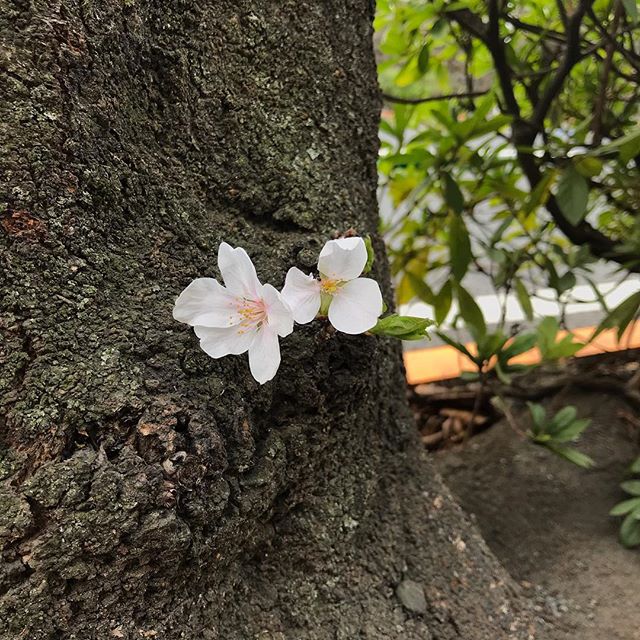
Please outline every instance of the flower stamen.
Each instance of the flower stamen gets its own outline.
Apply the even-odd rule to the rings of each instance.
[[[264,300],[260,299],[256,300],[252,300],[247,298],[244,298],[238,301],[238,313],[242,319],[239,324],[238,332],[243,333],[248,330],[253,329],[261,329],[267,318],[267,312]]]
[[[330,295],[334,295],[342,283],[338,280],[326,279],[321,279],[321,292]]]

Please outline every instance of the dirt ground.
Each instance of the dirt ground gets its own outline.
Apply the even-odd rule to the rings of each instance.
[[[640,550],[626,550],[617,542],[617,526],[621,520],[608,517],[609,509],[624,496],[618,486],[629,464],[638,454],[638,436],[629,420],[622,419],[621,412],[633,415],[633,411],[617,396],[601,393],[576,391],[548,400],[556,409],[566,404],[576,404],[581,415],[592,417],[593,421],[576,447],[596,459],[596,468],[587,471],[577,468],[544,449],[524,440],[503,421],[473,438],[466,444],[431,454],[448,485],[466,510],[474,515],[487,544],[535,603],[536,612],[548,623],[549,640],[640,640],[640,609],[637,598],[640,575]],[[522,413],[521,424],[527,429],[526,413]]]

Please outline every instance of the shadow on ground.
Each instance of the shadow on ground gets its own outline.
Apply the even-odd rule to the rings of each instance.
[[[574,403],[582,416],[590,416],[594,420],[577,446],[596,460],[597,468],[587,471],[579,469],[543,449],[523,440],[504,422],[500,422],[465,445],[433,454],[436,464],[464,508],[475,516],[487,543],[511,574],[535,600],[537,613],[554,627],[549,640],[640,640],[640,608],[637,603],[638,583],[640,576],[640,550],[626,550],[617,541],[618,520],[608,517],[609,509],[624,497],[618,486],[629,464],[638,454],[638,435],[622,415],[633,413],[621,399],[613,395],[580,391],[560,395],[549,400],[555,408]],[[529,427],[523,412],[523,428]]]

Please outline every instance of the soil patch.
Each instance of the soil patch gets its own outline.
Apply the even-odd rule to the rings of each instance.
[[[538,616],[554,625],[548,636],[552,640],[640,640],[640,609],[637,605],[637,586],[640,573],[640,551],[623,549],[616,538],[620,520],[608,517],[609,509],[625,496],[618,487],[629,464],[638,454],[638,434],[628,417],[635,414],[618,395],[574,390],[546,400],[555,408],[574,403],[582,416],[592,417],[592,423],[576,446],[595,459],[598,466],[588,471],[582,470],[522,438],[503,420],[462,445],[431,454],[448,485],[464,508],[475,517],[486,542],[514,578],[519,581],[534,600]],[[523,410],[518,416],[524,429],[529,427],[527,413]]]

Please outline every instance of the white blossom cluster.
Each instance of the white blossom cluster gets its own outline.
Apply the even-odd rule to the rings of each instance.
[[[218,264],[225,286],[212,278],[197,278],[181,293],[174,306],[173,316],[176,320],[193,326],[201,347],[210,357],[218,358],[231,354],[241,354],[248,351],[250,370],[257,382],[264,384],[275,376],[281,361],[279,339],[292,334],[294,323],[305,324],[324,315],[337,330],[349,334],[360,334],[374,329],[383,310],[383,300],[378,282],[370,278],[360,277],[367,266],[369,255],[365,241],[359,237],[347,237],[327,242],[320,253],[318,263],[319,277],[304,273],[295,267],[289,269],[281,292],[269,284],[261,284],[253,264],[245,249],[235,248],[224,242],[219,247]]]

